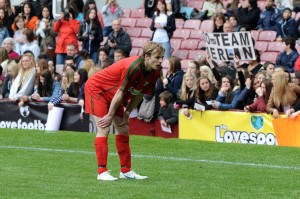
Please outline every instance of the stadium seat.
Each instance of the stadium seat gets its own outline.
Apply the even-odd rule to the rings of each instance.
[[[278,52],[282,53],[281,52],[283,51],[282,42],[280,42],[274,41],[276,42],[271,42],[268,44],[268,48],[267,51]]]
[[[300,17],[300,12],[298,12],[295,17],[295,21],[299,21],[298,20]]]
[[[259,32],[256,30],[251,30],[251,35],[254,40],[257,41],[259,37]]]
[[[264,31],[260,32],[258,40],[261,41],[274,41],[276,39],[277,33],[276,31]]]
[[[203,40],[203,35],[202,30],[191,30],[190,33],[190,37],[188,38],[193,39],[198,39]]]
[[[166,59],[164,59],[162,63],[163,64],[161,64],[163,69],[168,69],[168,60]]]
[[[136,8],[138,9],[133,9],[131,12],[130,17],[133,18],[144,18],[145,14],[145,9],[143,8]]]
[[[209,20],[211,19],[202,21],[201,26],[201,28],[199,28],[203,31],[208,32],[213,32],[213,20]]]
[[[199,58],[198,56],[203,55],[200,57],[205,57],[206,55],[206,51],[202,50],[192,50],[194,51],[189,51],[188,58],[188,60],[194,60],[198,57]]]
[[[205,42],[203,40],[199,42],[198,49],[200,49],[204,47],[206,47]]]
[[[201,21],[199,20],[186,20],[183,27],[185,29],[198,29],[196,30],[200,29]]]
[[[187,59],[188,55],[188,50],[174,50],[174,53],[173,51],[172,56],[176,56],[180,59],[182,60],[183,59]]]
[[[132,48],[131,52],[130,50],[130,55],[128,56],[138,56],[142,54],[142,50],[144,49],[140,48]]]
[[[104,46],[107,41],[108,37],[103,37],[103,40],[100,44],[101,47],[105,47]]]
[[[190,7],[195,8],[200,11],[201,11],[204,3],[203,1],[189,1],[186,3],[186,7]]]
[[[141,36],[141,33],[142,29],[140,28],[128,28],[126,31],[129,35],[131,38],[137,38]]]
[[[130,17],[131,9],[129,8],[123,8],[124,14],[125,15],[120,15],[120,18],[129,18]]]
[[[264,1],[258,1],[257,3],[257,7],[260,8],[261,12],[262,11],[264,10],[266,6],[266,2]]]
[[[135,27],[136,23],[136,19],[132,18],[120,18],[122,28],[123,27],[131,27],[131,28]]]
[[[188,65],[191,60],[182,60],[180,61],[181,63],[181,69],[186,72],[187,70]]]
[[[172,49],[176,50],[180,49],[181,44],[182,40],[183,39],[175,39],[171,38],[170,42],[171,46]]]
[[[141,37],[144,38],[149,38],[150,39],[152,37],[153,33],[154,32],[149,29],[151,28],[142,28]]]
[[[261,52],[263,52],[267,51],[268,46],[268,42],[262,41],[256,41],[255,43],[255,47],[254,45],[255,49],[256,49]]]
[[[180,49],[189,50],[196,50],[198,47],[198,40],[192,39],[188,39],[190,40],[185,40],[181,42],[181,44]]]
[[[190,34],[190,30],[186,29],[176,29],[173,34],[173,37],[172,38],[187,39],[189,38]]]
[[[149,30],[152,22],[152,19],[150,18],[139,18],[141,19],[137,19],[136,26],[137,27],[149,28]]]
[[[264,62],[270,61],[274,63],[275,63],[278,55],[278,53],[274,52],[263,52],[260,56],[261,61]]]
[[[177,29],[182,29],[184,25],[184,20],[182,19],[175,19],[176,30]]]
[[[144,48],[144,46],[148,43],[149,39],[143,38],[134,38],[132,42],[132,47],[140,48]]]

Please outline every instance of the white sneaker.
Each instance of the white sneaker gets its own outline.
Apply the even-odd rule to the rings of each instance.
[[[110,181],[114,181],[118,179],[119,178],[114,177],[107,171],[104,172],[100,174],[98,174],[97,179],[97,180]]]
[[[124,173],[120,172],[119,178],[135,179],[141,180],[146,179],[148,179],[148,176],[142,176],[138,174],[136,174],[133,170],[131,171],[130,171],[126,173]]]

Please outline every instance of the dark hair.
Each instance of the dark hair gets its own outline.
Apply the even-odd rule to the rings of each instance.
[[[68,3],[67,7],[63,10],[66,10],[67,9],[69,13],[71,13],[74,20],[77,16],[77,13],[75,9],[77,9],[77,6],[74,4],[72,4]]]
[[[24,51],[23,55],[27,53],[31,53],[29,54],[33,55],[34,58],[34,55],[32,51],[31,50],[27,50],[25,51]],[[21,60],[21,56],[20,55],[19,62]]]
[[[82,50],[78,52],[79,57],[80,56],[85,60],[89,59],[90,57],[90,55],[88,51],[84,49],[82,49]]]
[[[83,10],[83,16],[85,20],[87,17],[87,13],[90,8],[89,7],[90,4],[95,4],[96,6],[95,5],[96,13],[98,13],[97,6],[95,0],[87,0],[84,5]]]
[[[300,70],[296,70],[298,71],[295,71],[295,78],[299,79],[300,81]]]
[[[225,75],[227,76],[223,76],[221,82],[222,85],[222,81],[225,77],[226,78],[228,79],[230,84],[230,88],[227,92],[225,99],[225,101],[227,104],[231,103],[232,100],[234,96],[233,94],[234,82],[231,76]]]
[[[266,90],[266,94],[264,96],[264,101],[267,105],[272,89],[273,85],[271,81],[272,80],[265,80],[262,82],[265,86]]]
[[[35,16],[35,11],[33,6],[30,2],[26,2],[26,4],[25,2],[22,9],[22,13],[24,13],[25,4],[26,6],[27,4],[30,8],[29,20],[31,20],[32,17]]]
[[[232,4],[231,2],[230,13],[235,14],[236,12],[237,6],[238,8],[239,0],[233,0]]]
[[[47,60],[47,58],[48,58],[46,54],[41,54],[36,58],[40,59],[44,59]]]
[[[109,53],[108,49],[104,48],[99,48],[97,54],[98,52],[98,56],[100,52],[104,52],[108,57]]]
[[[74,64],[75,63],[74,58],[72,56],[68,56],[68,54],[65,59],[65,61],[68,60],[73,60]]]
[[[162,92],[159,96],[159,99],[163,99],[166,103],[167,104],[174,102],[173,101],[173,97],[172,93],[168,91],[166,91]]]
[[[257,0],[248,0],[250,5],[252,8],[256,8],[257,6]]]
[[[265,62],[263,65],[264,70],[267,70],[267,68],[271,63],[274,67],[275,69],[275,64],[273,62],[267,61],[269,62]]]
[[[256,61],[259,62],[261,61],[260,56],[260,52],[256,49],[254,49],[255,53],[255,56],[257,56]]]
[[[197,89],[196,96],[195,96],[197,101],[203,104],[205,104],[205,102],[211,99],[211,96],[215,87],[209,79],[210,78],[204,77],[199,77],[197,84]],[[207,79],[209,83],[210,87],[208,91],[203,91],[200,86],[200,81],[204,79]]]
[[[96,16],[92,24],[92,30],[99,30],[99,28],[100,28],[102,32],[102,28],[97,15],[97,10],[94,8],[92,8],[88,10],[86,14],[85,20],[89,25],[91,21],[90,22],[89,15],[92,10],[95,10],[96,14]],[[95,36],[94,34],[93,36]]]
[[[290,45],[290,48],[293,50],[295,50],[295,39],[294,39],[290,37],[286,37],[288,38],[284,38],[283,41],[286,45]]]
[[[225,16],[221,13],[218,14],[213,17],[213,27],[216,28],[217,28],[215,23],[216,23],[217,18],[219,18],[223,21],[223,25],[226,21],[226,20]]]
[[[79,74],[80,78],[79,82],[77,83],[78,82],[73,82],[73,84],[72,93],[76,96],[78,96],[80,92],[81,86],[86,82],[88,78],[88,74],[86,70],[81,68],[79,69],[78,69],[74,72],[77,72]]]
[[[287,10],[289,10],[291,12],[293,11],[288,7],[287,7],[283,9],[285,10],[282,11],[282,13]],[[273,0],[273,2],[274,2],[274,1]]]
[[[32,30],[30,29],[25,29],[23,33],[25,36],[26,34],[26,37],[29,43],[33,42],[34,38],[34,34]]]
[[[8,13],[6,13],[4,8],[0,8],[0,10],[3,10],[4,14],[4,18],[0,20],[0,26],[2,30],[4,28],[4,24],[6,24],[8,19],[7,14]]]
[[[158,8],[157,7],[157,6],[159,2],[165,5],[165,13],[167,13],[167,6],[165,0],[158,0],[156,5],[155,10],[157,14],[158,17],[160,14],[160,12]]]
[[[42,6],[42,8],[41,13],[39,17],[40,20],[44,18],[43,17],[42,13],[45,8],[48,9],[49,13],[49,15],[48,19],[50,20],[54,19],[53,15],[52,10],[48,5],[46,5]]]
[[[52,96],[52,92],[53,80],[52,76],[49,70],[43,70],[40,75],[40,77],[44,77],[44,86],[39,80],[38,87],[38,92],[41,97],[50,97]]]

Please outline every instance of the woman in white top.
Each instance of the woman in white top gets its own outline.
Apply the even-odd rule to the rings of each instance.
[[[151,30],[154,31],[152,37],[151,41],[156,42],[162,44],[165,50],[164,59],[168,59],[171,55],[171,49],[170,40],[172,36],[172,35],[176,28],[175,21],[175,17],[173,13],[167,11],[167,8],[165,0],[158,0],[156,8],[156,12],[154,14],[151,26]]]
[[[29,96],[33,93],[34,85],[35,73],[36,75],[35,67],[35,63],[33,55],[29,53],[25,53],[22,57],[19,63],[19,72],[15,80],[12,85],[9,96],[9,99],[14,102],[19,99],[23,96]]]
[[[34,35],[32,30],[31,29],[27,29],[25,30],[24,30],[23,34],[23,38],[25,42],[25,43],[21,48],[21,54],[22,54],[26,51],[28,50],[32,52],[34,56],[35,61],[40,54],[40,49],[37,43],[34,39]]]

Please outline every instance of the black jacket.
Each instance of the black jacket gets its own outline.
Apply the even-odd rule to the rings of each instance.
[[[113,58],[114,56],[114,51],[117,49],[121,49],[124,51],[125,55],[125,57],[128,57],[130,52],[132,48],[132,45],[130,37],[125,31],[121,28],[119,32],[118,31],[116,38],[114,35],[114,31],[112,32],[108,35],[108,39],[105,45],[105,49],[106,47],[109,51],[109,57]],[[108,41],[111,41],[109,40],[114,40],[117,44],[118,45],[114,48],[112,48],[108,45]]]
[[[257,7],[250,10],[247,9],[249,8],[245,8],[239,7],[241,8],[237,8],[236,16],[238,16],[238,21],[240,26],[246,27],[249,30],[254,30],[257,25],[259,19],[260,13],[260,9]]]
[[[168,13],[167,16],[167,26],[163,28],[167,31],[167,32],[169,39],[170,40],[173,34],[173,33],[176,29],[175,19],[175,15],[172,13]],[[155,24],[156,12],[153,17],[152,23],[150,27],[150,28],[153,32],[153,34],[151,40],[152,41],[154,34],[154,33],[156,29],[154,26]]]
[[[90,53],[97,52],[100,47],[100,44],[103,40],[102,29],[100,24],[99,22],[99,27],[96,29],[91,29],[90,31],[88,23],[84,21],[80,24],[79,29],[78,35],[77,37],[79,41],[83,41],[83,49],[87,50]],[[82,36],[84,32],[88,32],[87,33],[89,36],[85,38]],[[94,39],[91,41],[89,38],[94,35]]]

